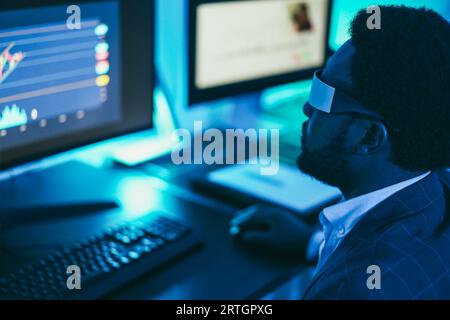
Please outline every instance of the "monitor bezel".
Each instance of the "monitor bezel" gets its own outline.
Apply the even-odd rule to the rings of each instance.
[[[37,1],[21,0],[16,0],[0,4],[0,11],[52,6],[88,3],[119,2],[121,37],[121,98],[120,98],[122,114],[126,114],[125,118],[117,124],[82,131],[75,134],[67,134],[40,142],[23,145],[16,148],[9,149],[5,152],[0,151],[0,171],[56,154],[119,136],[153,128],[153,92],[155,80],[154,55],[154,20],[155,5],[154,0],[135,0],[131,1],[121,0],[41,0]],[[148,52],[146,60],[138,59],[138,52]],[[148,32],[148,37],[142,37],[142,28],[146,28]],[[139,45],[135,51],[122,49],[129,48],[138,43]],[[132,73],[133,77],[127,76]]]
[[[191,106],[200,103],[212,101],[234,96],[260,91],[264,89],[284,84],[308,79],[312,77],[317,69],[324,66],[320,66],[300,71],[296,71],[279,75],[257,79],[238,82],[232,84],[217,86],[205,89],[198,89],[195,84],[196,82],[196,70],[197,22],[197,7],[203,4],[224,2],[247,1],[255,1],[253,0],[191,0],[189,6],[188,49],[188,104]],[[325,25],[326,33],[323,40],[325,49],[324,56],[324,65],[330,52],[328,42],[330,30],[331,11],[333,4],[333,0],[326,0],[328,4],[327,9]]]

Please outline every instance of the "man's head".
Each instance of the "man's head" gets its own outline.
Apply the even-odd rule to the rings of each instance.
[[[441,169],[450,165],[450,24],[436,13],[430,10],[401,7],[381,7],[381,30],[371,30],[367,28],[368,13],[361,11],[355,18],[351,27],[351,40],[341,47],[329,61],[320,76],[321,81],[360,103],[369,112],[323,112],[306,103],[304,110],[309,119],[303,126],[302,153],[298,159],[299,169],[325,182],[344,189],[373,170],[391,166],[407,171],[418,172]],[[344,111],[346,100],[337,101]],[[370,113],[377,115],[373,118]]]

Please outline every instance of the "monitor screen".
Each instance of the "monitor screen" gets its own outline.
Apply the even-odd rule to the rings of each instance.
[[[403,5],[415,7],[424,7],[432,9],[444,16],[448,20],[450,21],[450,1],[446,0],[435,0],[431,1],[427,0],[379,0],[375,1],[371,0],[360,0],[356,1],[342,0],[334,0],[333,4],[330,35],[329,44],[330,48],[335,51],[345,42],[350,38],[348,31],[352,20],[359,10],[364,9],[373,4],[382,5]]]
[[[10,164],[29,160],[35,157],[127,132],[151,126],[151,68],[152,62],[151,45],[145,44],[151,40],[141,40],[135,35],[140,31],[140,38],[152,38],[150,24],[150,5],[139,6],[147,1],[137,1],[132,5],[126,5],[119,0],[74,3],[65,1],[42,1],[42,5],[26,6],[0,10],[0,168]],[[131,19],[144,20],[148,20],[142,24],[131,23]],[[145,16],[137,10],[149,9]],[[132,57],[141,58],[135,62],[129,63]]]
[[[247,1],[194,1],[193,14],[195,30],[191,30],[190,36],[196,41],[191,41],[191,96],[191,101],[215,98],[253,90],[260,90],[273,85],[299,80],[311,76],[311,70],[321,67],[325,63],[327,55],[327,44],[329,0],[249,0]]]

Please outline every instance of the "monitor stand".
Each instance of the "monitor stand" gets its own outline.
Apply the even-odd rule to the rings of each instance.
[[[210,105],[199,113],[186,117],[185,122],[180,122],[181,129],[187,129],[194,135],[194,122],[202,119],[202,129],[205,130],[215,128],[224,132],[227,129],[241,129],[246,130],[250,128],[259,129],[259,118],[261,107],[261,92],[258,92],[230,98],[226,100],[227,110],[218,111]],[[155,108],[155,117],[159,117],[161,121],[155,121],[156,125],[156,132],[161,131],[159,135],[152,136],[119,148],[112,155],[113,161],[119,164],[129,167],[136,167],[150,163],[163,161],[170,157],[170,153],[180,144],[174,137],[175,125],[164,128],[157,128],[170,117],[170,111],[166,109],[165,104],[162,103]]]
[[[110,197],[97,192],[103,185],[108,183],[107,174],[100,169],[75,161],[70,161],[65,163],[39,171],[25,173],[7,180],[0,182],[0,223],[2,227],[22,224],[57,218],[89,214],[119,207],[118,203]]]
[[[243,96],[235,97],[232,100],[233,107],[233,111],[231,119],[230,128],[239,128],[243,129],[256,128],[258,127],[258,122],[259,114],[261,110],[261,93],[259,92],[257,93],[248,94]]]

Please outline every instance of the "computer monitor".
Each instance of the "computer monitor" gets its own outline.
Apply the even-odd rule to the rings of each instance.
[[[327,59],[329,21],[331,4],[330,0],[227,0],[191,0],[189,7],[189,96],[188,101],[190,105],[198,103],[262,90],[269,87],[310,78],[315,70],[323,66]]]
[[[152,127],[153,61],[153,1],[147,0],[126,1],[122,0],[41,0],[37,1],[16,0],[0,2],[0,170],[62,151],[115,136]]]
[[[335,52],[344,42],[348,40],[350,36],[348,32],[351,21],[359,10],[364,9],[373,4],[382,5],[403,5],[415,7],[425,7],[434,10],[444,16],[448,20],[450,21],[450,1],[446,0],[435,0],[431,1],[427,0],[379,0],[375,1],[371,0],[360,0],[356,1],[340,0],[334,0],[332,8],[331,28],[330,33],[329,46]]]

